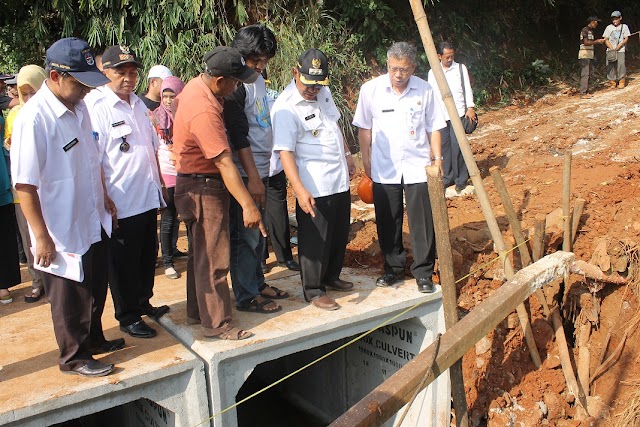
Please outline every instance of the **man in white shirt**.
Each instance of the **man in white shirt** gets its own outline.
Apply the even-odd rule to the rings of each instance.
[[[612,24],[609,24],[605,29],[603,36],[607,49],[607,53],[611,51],[616,53],[616,61],[606,60],[607,77],[609,81],[610,87],[624,88],[626,85],[625,47],[628,41],[630,35],[630,31],[627,25],[622,23],[622,17],[621,12],[616,10],[611,15]]]
[[[428,82],[432,87],[447,121],[447,127],[441,131],[443,181],[445,188],[455,184],[455,189],[459,194],[466,188],[469,177],[469,173],[447,111],[442,100],[442,96],[436,81],[433,71],[429,69]],[[467,116],[471,120],[476,120],[475,106],[467,68],[464,64],[460,64],[454,61],[455,50],[451,42],[444,41],[439,44],[438,53],[443,71],[456,106],[459,117]],[[462,83],[464,80],[464,88]]]
[[[75,38],[66,38],[56,42],[46,51],[46,66],[48,78],[39,90],[22,109],[14,124],[11,155],[13,178],[34,244],[35,256],[34,263],[47,268],[61,258],[63,252],[81,256],[84,276],[82,282],[43,272],[43,282],[51,308],[54,330],[60,351],[59,365],[60,371],[86,376],[107,376],[115,366],[96,360],[91,355],[118,350],[125,346],[123,338],[107,342],[103,334],[101,320],[107,292],[107,276],[108,238],[112,229],[112,215],[116,214],[115,207],[106,194],[101,174],[100,160],[88,111],[83,99],[90,89],[109,82],[96,67],[92,50],[85,41]]]
[[[349,292],[353,287],[353,283],[339,279],[348,240],[350,209],[349,177],[356,170],[351,154],[345,144],[338,122],[340,114],[327,87],[329,83],[328,59],[319,49],[308,49],[300,56],[297,66],[293,68],[293,80],[276,99],[271,112],[274,137],[274,152],[279,152],[284,170],[296,195],[296,214],[298,223],[299,255],[304,299],[320,309],[333,310],[340,308],[337,302],[326,293],[326,289]]]
[[[440,130],[447,125],[432,87],[425,81],[413,75],[416,67],[416,48],[405,42],[393,43],[387,53],[388,73],[367,82],[362,86],[353,122],[359,129],[358,134],[365,174],[373,180],[373,193],[379,242],[384,259],[384,275],[377,279],[376,284],[382,287],[390,286],[404,279],[406,255],[402,240],[403,206],[403,191],[405,196],[409,224],[411,245],[414,259],[411,269],[419,291],[427,293],[435,291],[431,277],[434,268],[436,252],[434,232],[425,167],[432,164],[431,154],[435,160],[435,165],[442,167],[441,141]]]
[[[169,306],[155,307],[150,305],[153,289],[157,253],[156,238],[158,209],[165,206],[163,198],[164,187],[162,183],[155,152],[158,145],[157,135],[149,116],[150,112],[142,102],[133,92],[141,64],[135,55],[127,46],[117,45],[108,48],[103,55],[104,74],[112,81],[101,88],[99,96],[91,96],[93,104],[89,107],[94,128],[98,135],[98,144],[105,177],[106,190],[118,209],[118,225],[110,239],[109,278],[116,316],[122,330],[137,338],[150,338],[156,336],[156,332],[141,319],[142,314],[157,318],[169,311]]]

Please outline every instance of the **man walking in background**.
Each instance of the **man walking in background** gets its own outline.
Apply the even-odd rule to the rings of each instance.
[[[446,120],[447,127],[440,130],[442,150],[442,157],[443,183],[445,188],[455,184],[455,191],[459,194],[466,188],[469,177],[469,173],[450,119],[443,102],[441,93],[437,84],[433,70],[429,70],[428,77],[428,82],[432,87],[438,103]],[[459,117],[467,116],[472,121],[477,120],[474,101],[467,67],[454,61],[455,50],[452,43],[443,40],[438,46],[438,56]]]
[[[601,21],[597,16],[590,16],[587,20],[587,25],[581,30],[580,39],[580,47],[578,57],[581,69],[580,88],[580,96],[583,98],[591,97],[588,94],[589,80],[593,70],[593,62],[595,55],[594,46],[598,44],[605,44],[605,38],[595,39],[593,32]]]

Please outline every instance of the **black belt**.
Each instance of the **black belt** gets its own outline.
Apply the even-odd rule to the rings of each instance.
[[[189,174],[177,173],[177,176],[180,177],[195,179],[215,179],[222,180],[221,175],[215,174]]]

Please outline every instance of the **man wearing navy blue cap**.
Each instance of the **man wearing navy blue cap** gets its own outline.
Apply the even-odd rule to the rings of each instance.
[[[93,355],[117,350],[125,346],[124,338],[106,341],[103,333],[101,319],[107,292],[107,241],[112,229],[112,218],[116,213],[113,203],[106,195],[98,153],[98,149],[88,111],[83,99],[90,89],[110,81],[96,68],[94,54],[86,41],[75,38],[65,38],[54,43],[46,52],[46,69],[49,79],[22,109],[15,121],[12,139],[11,164],[13,178],[35,247],[35,265],[46,268],[62,264],[63,257],[81,257],[82,272],[79,281],[73,280],[65,271],[55,270],[57,274],[43,273],[43,280],[46,293],[51,306],[54,330],[60,351],[59,367],[62,372],[91,377],[108,375],[115,366],[95,359]]]

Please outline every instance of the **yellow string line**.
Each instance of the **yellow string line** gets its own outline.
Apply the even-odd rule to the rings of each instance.
[[[280,379],[217,413],[205,420],[195,426],[196,427],[208,422],[253,398],[279,384],[328,357],[349,346],[364,337],[370,334],[423,304],[427,302],[426,299],[417,303],[398,314],[386,320],[382,323],[356,337],[344,344],[324,355]],[[455,281],[456,284],[504,257],[506,260],[506,255],[532,239],[528,239],[507,251],[504,251],[504,254],[484,264],[473,271]]]

